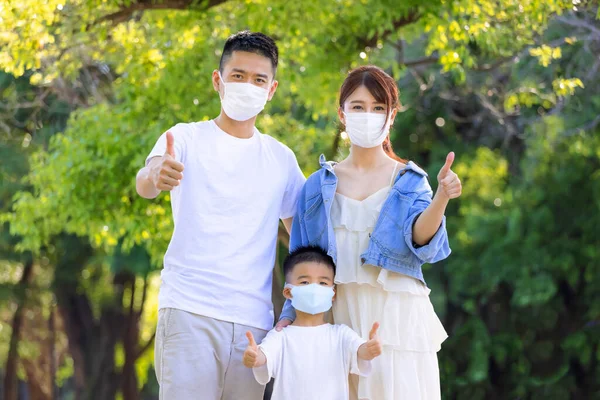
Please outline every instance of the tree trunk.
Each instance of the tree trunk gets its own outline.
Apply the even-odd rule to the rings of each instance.
[[[23,323],[23,314],[26,297],[26,289],[31,280],[33,268],[33,259],[28,259],[24,266],[23,273],[16,291],[17,308],[13,317],[12,330],[7,360],[5,368],[4,387],[4,393],[3,398],[6,400],[17,400],[17,390],[18,384],[17,375],[18,353],[18,343],[20,338],[21,330]]]
[[[137,376],[135,368],[135,361],[137,360],[139,332],[139,321],[143,307],[143,303],[139,311],[134,308],[136,289],[136,277],[132,275],[129,281],[131,293],[126,329],[124,330],[123,341],[123,345],[125,356],[125,360],[122,371],[122,384],[121,388],[124,400],[139,400],[139,394],[137,384]],[[143,296],[145,301],[146,282],[145,282]]]

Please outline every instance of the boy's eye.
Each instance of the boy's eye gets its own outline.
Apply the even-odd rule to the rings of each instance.
[[[320,282],[320,285],[328,286],[328,283],[326,282]]]
[[[300,283],[300,284],[305,285],[309,284],[309,282],[307,281],[303,281],[301,282]]]

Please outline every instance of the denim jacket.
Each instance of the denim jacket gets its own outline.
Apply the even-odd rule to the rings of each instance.
[[[376,266],[412,277],[425,283],[422,272],[422,265],[426,263],[435,263],[448,257],[451,252],[446,231],[446,220],[444,216],[440,227],[427,245],[419,246],[413,242],[413,225],[417,218],[431,203],[433,193],[427,179],[427,174],[411,160],[399,173],[382,208],[369,242],[368,248],[361,256],[362,263]],[[300,246],[315,245],[322,247],[337,263],[337,252],[334,229],[331,224],[331,207],[337,187],[337,178],[333,169],[334,162],[327,162],[322,154],[320,158],[321,169],[310,176],[303,187],[298,202],[297,213],[293,221],[290,243],[290,251]],[[295,319],[295,312],[288,299],[285,304],[280,318]]]

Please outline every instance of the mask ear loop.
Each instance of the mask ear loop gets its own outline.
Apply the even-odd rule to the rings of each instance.
[[[219,86],[223,85],[223,97],[221,97],[220,91],[219,94],[220,100],[223,101],[224,97],[225,99],[226,91],[226,86],[223,78],[220,72],[221,71],[218,71],[219,79],[220,77]]]

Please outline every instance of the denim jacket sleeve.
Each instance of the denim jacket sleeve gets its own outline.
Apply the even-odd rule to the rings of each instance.
[[[308,241],[306,230],[306,228],[300,217],[304,211],[304,205],[299,205],[303,200],[304,196],[301,195],[298,203],[297,212],[293,219],[292,226],[290,234],[289,249],[291,251],[307,243]]]
[[[300,221],[302,220],[299,216],[302,211],[304,207],[300,205],[304,197],[301,195],[298,207],[298,211],[296,215],[293,220],[292,231],[290,235],[290,242],[289,246],[290,250],[302,245],[306,240],[307,242],[305,229]],[[295,310],[292,305],[290,300],[288,298],[284,304],[279,320],[286,319],[294,322],[296,315]]]
[[[284,319],[287,319],[293,322],[295,320],[296,316],[296,312],[289,299],[287,299],[284,304],[279,320],[280,321]]]
[[[305,226],[303,222],[303,218],[305,210],[306,184],[305,184],[301,191],[298,202],[296,215],[294,216],[290,236],[289,250],[293,250],[297,247],[308,244],[308,239]],[[279,320],[285,319],[289,319],[290,321],[294,321],[296,316],[295,310],[292,305],[290,300],[288,299],[284,304]]]
[[[445,215],[439,228],[428,244],[421,246],[417,246],[413,240],[413,230],[414,224],[421,213],[431,204],[433,192],[425,177],[424,182],[418,195],[409,210],[408,217],[404,225],[404,236],[406,244],[415,256],[424,263],[434,263],[442,260],[446,258],[450,255],[451,251],[449,246],[448,237],[446,229],[446,219]]]
[[[306,229],[303,227],[299,217],[301,210],[305,207],[300,205],[303,201],[304,196],[300,195],[300,200],[298,204],[298,211],[296,215],[293,220],[289,246],[290,250],[292,250],[301,245],[306,239],[306,232],[301,232]],[[293,321],[295,320],[296,316],[295,310],[292,305],[290,300],[288,298],[284,304],[279,320],[286,319]]]

